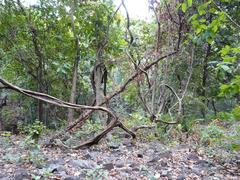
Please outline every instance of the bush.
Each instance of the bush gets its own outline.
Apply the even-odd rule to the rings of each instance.
[[[201,143],[206,144],[204,145],[208,145],[219,140],[224,137],[224,132],[222,128],[214,124],[210,124],[209,126],[205,127],[204,128],[201,132]]]
[[[23,124],[19,124],[18,127],[19,131],[24,134],[27,134],[28,135],[28,139],[32,139],[36,142],[34,143],[37,143],[40,136],[43,132],[43,131],[46,127],[44,126],[42,122],[38,121],[35,121],[33,124],[25,126],[27,125]]]

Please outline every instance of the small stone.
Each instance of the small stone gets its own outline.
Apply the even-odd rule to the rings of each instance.
[[[0,180],[12,180],[8,177],[0,177]]]
[[[48,169],[51,173],[63,171],[65,170],[65,167],[61,165],[57,164],[50,164],[48,167]]]
[[[132,143],[130,139],[126,139],[123,141],[123,145],[127,147],[132,147]]]
[[[97,161],[98,166],[99,165],[104,163],[102,162],[104,161],[101,160]]]
[[[113,143],[109,145],[109,148],[113,149],[117,149],[121,146],[120,145],[116,143]]]
[[[154,156],[153,158],[148,161],[148,163],[154,163],[159,161],[159,157],[158,156]]]
[[[133,161],[130,165],[129,163],[129,167],[133,168],[137,166],[138,165],[134,162]]]
[[[60,175],[62,177],[66,177],[67,175],[65,171],[61,171],[57,174]]]
[[[79,168],[88,169],[93,169],[97,166],[96,165],[94,162],[86,160],[71,160],[70,163],[71,165]]]
[[[79,177],[74,176],[71,176],[64,178],[64,180],[79,180]]]
[[[138,171],[141,170],[137,167],[135,167],[131,170],[134,171]]]
[[[202,167],[209,167],[214,166],[214,164],[208,161],[204,160],[200,160],[195,163],[195,164]]]
[[[199,159],[198,155],[194,153],[190,153],[187,157],[188,160],[192,160],[195,161],[199,160]]]
[[[196,168],[192,168],[192,172],[197,175],[200,176],[202,175],[201,170]]]
[[[112,163],[108,163],[103,165],[103,169],[110,171],[110,170],[114,169],[114,165]]]
[[[160,163],[162,167],[166,167],[168,165],[167,162],[161,161]]]
[[[172,156],[172,151],[167,151],[159,154],[159,158],[171,158]]]
[[[161,177],[166,177],[168,175],[168,171],[164,170],[161,172]]]
[[[185,176],[181,175],[177,177],[177,180],[185,180]]]
[[[16,174],[14,176],[14,180],[18,180],[31,179],[31,178],[27,171],[23,169],[18,169],[20,170],[16,170],[14,174]]]
[[[99,152],[98,152],[92,151],[94,152],[87,153],[84,157],[87,159],[91,159],[92,160],[96,159],[99,154]]]
[[[63,165],[65,163],[63,158],[58,158],[60,159],[51,159],[46,162],[48,164],[59,164]]]
[[[124,161],[120,160],[118,160],[115,162],[115,166],[118,168],[120,168],[124,167]]]
[[[155,179],[159,179],[160,177],[160,173],[156,173],[154,176]]]

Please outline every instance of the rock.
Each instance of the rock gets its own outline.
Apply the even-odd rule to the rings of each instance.
[[[166,151],[162,153],[161,153],[158,155],[160,159],[161,158],[171,158],[172,156],[172,151]]]
[[[1,175],[0,173],[0,180],[12,180],[10,178],[4,175]]]
[[[2,178],[6,178],[6,175],[2,174],[0,174],[0,180]]]
[[[63,165],[65,163],[63,158],[60,158],[56,159],[51,159],[46,162],[48,164],[59,164]]]
[[[65,180],[79,180],[79,177],[73,176],[69,176],[65,178],[63,179]]]
[[[156,173],[154,176],[155,179],[159,179],[160,177],[160,173]]]
[[[159,161],[159,156],[154,156],[153,158],[148,161],[148,163],[154,163]]]
[[[134,168],[137,166],[139,166],[134,162],[133,162],[129,164],[129,167]]]
[[[208,161],[204,160],[200,160],[195,163],[197,166],[203,167],[207,167],[206,168],[214,166],[214,164]]]
[[[87,159],[91,159],[92,160],[96,159],[99,154],[99,152],[94,151],[92,152],[87,153],[84,157]]]
[[[118,149],[120,146],[120,144],[116,143],[111,143],[109,146],[110,149]]]
[[[61,171],[57,173],[59,174],[58,175],[62,177],[63,179],[63,177],[67,177],[67,175],[65,171]]]
[[[192,168],[192,172],[197,175],[200,176],[202,176],[202,173],[200,169],[196,168]]]
[[[150,157],[154,156],[155,152],[153,149],[146,149],[145,153],[143,153]]]
[[[24,169],[18,169],[20,170],[16,170],[14,174],[14,180],[26,180],[31,179],[30,173],[29,175],[28,172]]]
[[[106,163],[108,164],[103,164],[103,169],[110,171],[110,170],[114,169],[114,167],[113,163]]]
[[[168,164],[166,163],[168,162],[162,161],[160,163],[162,167],[167,167]]]
[[[133,144],[132,143],[130,139],[126,139],[123,141],[123,145],[127,147],[132,147]]]
[[[120,168],[124,167],[124,161],[120,160],[118,160],[115,162],[115,166],[118,168]]]
[[[187,157],[188,160],[198,161],[199,159],[198,155],[195,153],[190,153]]]
[[[65,167],[61,165],[57,164],[51,164],[48,166],[48,170],[52,173],[56,172],[65,171]]]
[[[102,162],[104,161],[101,160],[97,161],[98,166],[99,165],[104,163]]]
[[[121,170],[121,171],[129,174],[132,172],[132,169],[127,167],[122,169]]]
[[[161,177],[166,177],[168,175],[168,171],[164,170],[161,172]]]
[[[137,172],[141,170],[137,167],[135,167],[131,170],[133,171],[137,171]]]
[[[160,143],[156,141],[153,141],[149,143],[149,149],[152,149],[156,152],[161,152],[165,150],[166,150],[166,149],[163,144],[160,144]]]
[[[177,180],[185,180],[185,176],[183,175],[181,175],[177,177]]]
[[[68,163],[71,163],[69,164],[75,167],[86,169],[93,169],[97,166],[96,165],[94,162],[86,160],[72,160]]]

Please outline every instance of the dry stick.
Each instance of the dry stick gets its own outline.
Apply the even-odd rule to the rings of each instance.
[[[140,126],[139,126],[132,128],[132,131],[135,132],[141,129],[151,129],[157,127],[155,125],[151,126],[144,125]]]

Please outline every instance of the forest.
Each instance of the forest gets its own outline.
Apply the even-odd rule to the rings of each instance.
[[[0,180],[46,179],[67,180],[90,179],[122,179],[165,180],[204,179],[220,180],[231,179],[236,180],[240,178],[240,13],[240,0],[234,0],[37,0],[33,1],[29,0],[0,0]],[[146,3],[146,12],[137,12],[144,18],[132,16],[132,9],[139,11],[140,2]],[[130,1],[134,7],[130,8]]]

